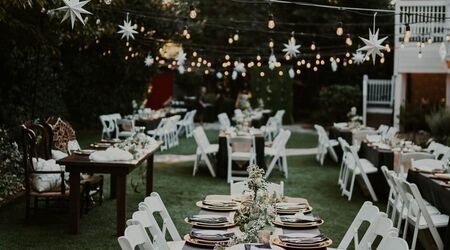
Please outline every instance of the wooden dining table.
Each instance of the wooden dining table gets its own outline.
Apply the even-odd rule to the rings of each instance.
[[[275,237],[285,234],[294,233],[307,233],[319,235],[321,233],[318,227],[304,228],[286,228],[276,227],[271,237],[271,241]],[[199,214],[204,215],[217,215],[222,216],[229,217],[233,218],[235,211],[214,211],[202,209],[199,212]],[[233,196],[229,195],[208,195],[204,200],[216,200],[231,201]],[[286,202],[303,203],[310,205],[307,200],[303,198],[286,197]],[[182,249],[185,250],[192,250],[205,249],[200,247],[187,243],[186,242]],[[230,232],[234,232],[238,236],[242,234],[238,226],[222,229]],[[215,229],[201,228],[193,226],[191,230],[223,230],[221,229]]]
[[[116,161],[98,162],[90,160],[88,155],[73,154],[57,161],[58,165],[65,165],[65,171],[70,174],[69,179],[70,190],[69,201],[70,208],[69,229],[70,233],[78,234],[80,230],[80,173],[87,173],[91,174],[98,173],[102,173],[111,174],[111,183],[110,187],[111,193],[111,198],[117,198],[116,219],[116,230],[117,236],[122,236],[126,227],[126,208],[127,198],[126,194],[127,180],[127,175],[140,166],[145,160],[147,165],[146,184],[146,197],[153,191],[153,176],[154,154],[159,148],[162,143],[158,141],[156,144],[146,150],[146,152],[136,159],[128,161]]]

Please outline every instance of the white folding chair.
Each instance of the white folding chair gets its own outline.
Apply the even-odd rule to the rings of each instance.
[[[371,223],[356,249],[357,250],[369,250],[373,248],[373,244],[377,237],[398,237],[398,230],[393,227],[393,222],[389,219],[385,213],[379,212],[376,219],[374,223]]]
[[[384,139],[392,139],[398,132],[398,128],[394,127],[390,127],[385,134]]]
[[[161,249],[170,250],[166,240],[164,236],[159,228],[158,224],[154,217],[149,215],[146,211],[142,211],[138,210],[132,214],[132,218],[127,221],[127,226],[135,225],[139,226],[143,228],[147,238],[151,243],[154,249]],[[148,234],[146,230],[150,231],[151,239]]]
[[[193,176],[195,176],[195,175],[198,170],[198,166],[201,160],[205,161],[206,164],[210,172],[213,177],[217,177],[216,176],[213,164],[211,163],[210,156],[214,156],[218,151],[219,145],[217,144],[210,144],[210,143],[203,129],[203,127],[198,127],[194,129],[193,134],[195,140],[197,144],[196,154],[196,158],[194,163]]]
[[[150,196],[146,197],[143,202],[139,203],[139,211],[145,211],[150,216],[154,218],[155,213],[159,214],[162,219],[162,226],[155,226],[155,228],[158,228],[161,232],[165,239],[166,234],[168,230],[168,232],[173,242],[174,241],[181,241],[182,239],[175,226],[165,206],[158,193],[152,192]]]
[[[323,165],[325,157],[328,153],[331,155],[332,159],[336,162],[338,161],[338,158],[336,153],[333,147],[338,145],[338,141],[336,140],[330,140],[325,130],[322,126],[316,124],[314,126],[318,134],[318,152],[316,156],[316,159],[321,163],[319,164]]]
[[[178,126],[177,132],[179,136],[184,130],[187,139],[188,138],[193,135],[191,134],[189,134],[189,128],[191,112],[193,111],[188,111],[183,118],[177,122],[177,128]]]
[[[409,250],[409,248],[408,243],[403,239],[398,237],[394,237],[388,236],[387,237],[383,237],[383,238],[380,242],[377,248],[377,250],[394,250],[392,249],[399,250]]]
[[[369,192],[371,196],[373,201],[379,201],[372,186],[368,178],[367,174],[375,173],[379,171],[373,164],[366,159],[359,157],[355,149],[349,146],[350,145],[345,145],[344,149],[351,159],[354,164],[348,164],[346,172],[344,178],[345,183],[344,184],[344,188],[342,192],[343,195],[347,196],[350,202],[352,195],[354,187],[356,176],[361,176],[361,177]],[[351,174],[350,187],[348,184],[348,179],[350,173]]]
[[[275,117],[270,117],[267,122],[266,125],[262,126],[260,129],[264,134],[266,140],[271,141],[272,141],[279,132],[278,122],[277,121]]]
[[[114,132],[115,128],[115,123],[110,117],[110,115],[100,115],[99,118],[102,124],[102,134],[101,138],[104,139],[106,138],[111,139],[112,137],[112,132]]]
[[[162,146],[161,144],[161,150],[169,149],[168,148],[168,146],[164,139],[163,126],[164,128],[166,121],[167,123],[167,118],[162,118],[155,129],[151,130],[148,130],[147,133],[149,135],[155,139],[158,139],[163,141],[164,142]]]
[[[230,184],[230,195],[238,195],[242,194],[246,191],[248,191],[247,181],[235,181],[237,182],[232,181]]]
[[[376,132],[384,138],[389,128],[389,126],[382,124],[380,124],[380,125]]]
[[[220,125],[220,129],[222,130],[226,130],[230,128],[231,128],[231,123],[229,119],[227,114],[225,113],[220,113],[219,115],[218,113],[218,118]]]
[[[355,164],[353,160],[353,159],[345,149],[346,146],[350,146],[343,138],[339,137],[338,140],[340,146],[343,153],[342,158],[340,169],[338,177],[338,185],[342,191],[344,188],[344,183],[346,183],[345,176],[346,178],[347,168],[348,166],[353,164],[354,165]]]
[[[445,162],[441,160],[431,159],[421,159],[419,160],[411,159],[411,167],[414,169],[418,169],[431,172],[435,170],[443,170]]]
[[[227,136],[227,147],[228,167],[227,180],[229,184],[234,180],[244,180],[248,178],[244,175],[247,175],[246,169],[238,170],[232,170],[232,162],[237,162],[237,164],[244,164],[247,162],[251,165],[256,164],[255,139],[256,138],[252,135],[248,136]],[[243,146],[247,150],[240,150]]]
[[[341,249],[344,250],[349,248],[352,241],[355,248],[359,245],[359,230],[364,221],[372,225],[378,217],[379,209],[371,203],[373,202],[366,201],[362,206],[352,222],[338,246],[337,249]],[[368,232],[366,230],[364,234]],[[332,248],[327,248],[330,249]]]
[[[187,128],[187,132],[186,136],[188,137],[192,137],[192,135],[194,128],[194,119],[197,112],[197,110],[192,110],[190,113],[188,120]]]
[[[278,124],[278,128],[282,128],[283,123],[283,119],[285,112],[285,110],[278,110],[274,116]]]
[[[411,152],[407,153],[401,153],[400,160],[400,164],[399,169],[393,169],[397,172],[406,177],[407,173],[411,166],[411,161],[412,159],[416,160],[427,159],[434,159],[434,155],[430,153],[424,152]]]
[[[118,239],[119,244],[122,250],[135,250],[139,245],[139,249],[149,250],[153,250],[154,248],[152,244],[150,239],[144,229],[141,225],[130,225],[125,229],[124,236],[120,236]]]
[[[386,213],[388,216],[391,212],[391,218],[394,222],[395,219],[396,207],[396,201],[398,193],[397,192],[395,186],[391,177],[392,174],[394,174],[392,170],[388,170],[386,166],[382,166],[381,169],[382,172],[390,189],[388,196],[388,199],[386,209]]]
[[[444,244],[436,228],[444,227],[448,227],[449,216],[444,214],[437,214],[431,215],[421,195],[419,190],[415,184],[407,182],[406,180],[402,180],[402,187],[404,192],[409,195],[409,199],[408,214],[407,218],[409,223],[405,223],[403,234],[403,238],[406,239],[408,224],[411,223],[414,227],[414,231],[411,249],[414,250],[417,242],[418,230],[429,229],[430,232],[439,250],[444,249]]]
[[[286,145],[291,135],[291,132],[287,130],[281,130],[281,131],[276,138],[281,137],[277,140],[275,140],[271,147],[266,147],[264,152],[266,157],[270,157],[271,159],[270,163],[267,168],[266,175],[265,173],[265,178],[268,178],[274,167],[277,162],[281,162],[281,168],[284,174],[286,179],[288,178],[288,170],[286,152]]]

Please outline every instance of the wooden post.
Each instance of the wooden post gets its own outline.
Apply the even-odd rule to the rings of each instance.
[[[69,213],[70,219],[70,227],[69,229],[71,234],[77,234],[79,233],[80,225],[80,172],[75,171],[71,171],[70,174],[69,178],[70,192],[70,215]]]
[[[126,186],[127,180],[127,175],[125,174],[119,174],[121,175],[116,175],[116,187],[117,201],[116,199],[117,207],[116,221],[117,225],[116,227],[117,237],[122,236],[123,236],[125,228],[126,228],[126,213],[127,201],[126,192],[127,184]]]

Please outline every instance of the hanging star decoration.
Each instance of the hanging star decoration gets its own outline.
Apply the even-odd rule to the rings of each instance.
[[[355,64],[362,64],[365,60],[365,54],[361,53],[361,51],[357,51],[356,53],[352,53],[353,56],[352,59],[353,60]]]
[[[144,61],[145,65],[145,66],[149,67],[154,64],[154,58],[149,54],[148,54]]]
[[[374,34],[371,29],[369,29],[369,39],[367,39],[360,37],[360,38],[365,44],[365,46],[357,50],[360,51],[367,51],[367,55],[370,55],[374,65],[376,61],[376,55],[382,57],[382,52],[380,52],[386,48],[381,44],[388,38],[387,36],[381,39],[378,39],[379,32],[378,28]]]
[[[296,41],[293,35],[288,41],[288,44],[283,44],[285,48],[282,51],[286,53],[285,56],[287,58],[297,57],[297,53],[298,55],[300,53],[298,49],[300,48],[300,45],[296,45]]]
[[[293,79],[295,77],[295,73],[293,68],[291,67],[288,72],[290,78]]]
[[[88,11],[84,9],[83,10],[84,4],[85,5],[91,1],[89,0],[85,1],[73,0],[63,0],[65,6],[55,9],[57,11],[66,11],[66,12],[61,22],[63,22],[69,18],[70,15],[72,30],[74,27],[77,18],[84,25],[85,23],[81,15],[82,14],[93,14]]]
[[[185,73],[185,69],[184,65],[179,65],[178,67],[178,71],[180,74],[184,74]]]
[[[336,72],[338,68],[337,62],[334,60],[331,62],[331,68],[333,72]]]
[[[270,54],[268,64],[270,69],[272,70],[274,69],[277,62],[276,58],[273,52],[273,49],[271,52],[271,56]]]
[[[129,40],[129,38],[135,39],[134,34],[135,34],[139,33],[136,31],[137,27],[137,25],[136,24],[132,25],[130,19],[129,21],[128,12],[126,18],[124,21],[123,25],[119,25],[117,26],[121,29],[116,33],[122,34],[122,35],[121,39],[123,39],[125,36],[128,42]]]
[[[239,73],[245,73],[246,71],[245,64],[241,62],[239,62],[235,65],[234,70],[235,71]]]
[[[177,60],[177,65],[184,65],[187,58],[187,54],[184,52],[183,48],[180,48],[180,49],[175,58],[176,62]]]

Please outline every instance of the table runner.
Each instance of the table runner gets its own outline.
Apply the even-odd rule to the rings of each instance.
[[[319,234],[320,230],[316,227],[315,228],[301,229],[288,229],[277,227],[276,226],[274,232],[271,238],[278,235],[292,233],[299,233],[297,232]],[[223,212],[207,210],[201,209],[199,213],[200,214],[214,215],[229,216],[233,217],[235,212],[234,211],[230,212]],[[208,195],[204,200],[224,200],[231,201],[232,197],[229,195]],[[300,198],[287,197],[287,202],[291,202],[308,203],[306,199]],[[185,250],[197,250],[202,248],[187,244],[185,244],[182,249]],[[226,229],[227,231],[234,232],[239,236],[240,231],[238,226]],[[206,228],[201,228],[201,230],[209,230]],[[209,229],[212,230],[221,230],[219,229]],[[197,228],[193,227],[193,231]]]

